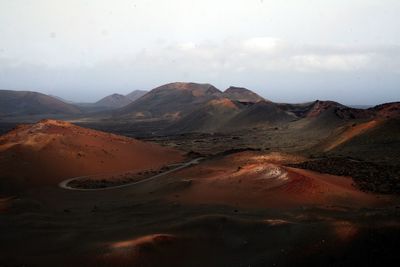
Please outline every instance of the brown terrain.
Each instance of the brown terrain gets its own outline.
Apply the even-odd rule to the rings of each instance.
[[[355,187],[352,180],[347,177],[334,176],[300,169],[286,167],[282,164],[288,160],[292,162],[302,160],[291,155],[269,154],[259,153],[239,153],[199,165],[181,172],[190,185],[188,189],[184,191],[180,197],[184,202],[205,204],[216,203],[241,208],[270,208],[281,209],[296,208],[307,206],[337,207],[341,206],[356,207],[387,205],[387,201],[370,194],[362,192]]]
[[[65,179],[77,176],[83,176],[92,174],[129,171],[140,171],[160,168],[169,164],[183,161],[182,153],[173,149],[161,147],[155,144],[147,143],[129,138],[82,128],[66,122],[53,120],[43,120],[33,125],[21,125],[14,130],[0,137],[0,175],[3,186],[28,187],[35,185],[49,185],[60,182]]]
[[[1,124],[7,132],[0,139],[0,266],[247,266],[397,266],[400,258],[397,252],[400,238],[400,160],[400,124],[399,103],[389,103],[366,109],[354,109],[332,101],[317,101],[300,104],[275,103],[264,99],[247,89],[232,87],[222,92],[210,84],[174,83],[158,87],[126,106],[112,111],[68,116],[69,121],[47,120],[19,126],[9,132],[10,124]]]

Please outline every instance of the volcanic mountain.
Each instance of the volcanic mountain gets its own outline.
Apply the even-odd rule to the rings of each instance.
[[[345,106],[339,103],[332,101],[324,101],[316,100],[310,107],[306,115],[306,117],[317,117],[322,114],[328,111],[335,111],[336,109],[345,107]]]
[[[92,113],[96,114],[96,112],[106,112],[124,107],[138,99],[142,96],[148,92],[141,90],[136,90],[126,95],[123,95],[115,93],[111,95],[105,97],[94,103],[76,103],[75,105],[79,106],[80,109],[86,113]]]
[[[351,119],[369,119],[373,118],[378,114],[377,110],[378,110],[380,106],[374,107],[375,108],[366,109],[352,108],[333,101],[323,101],[317,100],[310,105],[307,112],[306,111],[305,117],[311,118],[315,118],[320,116],[324,116],[326,114],[333,114],[340,119],[348,120]],[[388,110],[390,108],[386,105],[381,105],[383,110],[385,106]]]
[[[177,119],[195,110],[199,104],[203,104],[213,99],[217,98],[221,95],[221,91],[209,84],[183,83],[177,82],[179,83],[172,83],[161,86],[154,89],[139,99],[125,107],[115,112],[113,116],[120,117],[136,118],[155,119]]]
[[[366,119],[354,119],[342,122],[342,125],[332,129],[330,136],[320,144],[319,149],[328,153],[341,156],[345,155],[367,160],[379,157],[380,161],[387,161],[394,164],[393,159],[400,159],[400,139],[398,134],[400,130],[400,117],[392,111],[389,104],[385,104],[367,110],[365,111],[374,114],[372,118]],[[381,106],[385,106],[384,110]]]
[[[379,158],[382,162],[386,161],[392,164],[394,159],[400,158],[400,140],[397,133],[400,131],[400,108],[398,102],[382,104],[368,109],[360,109],[352,108],[341,105],[335,105],[330,102],[329,108],[316,109],[315,106],[326,107],[328,104],[314,104],[310,110],[307,117],[299,121],[302,131],[314,132],[318,132],[320,137],[326,136],[315,149],[336,156],[349,156],[367,160]]]
[[[28,91],[20,91],[4,90],[0,90],[0,116],[8,116],[29,115],[52,114],[66,114],[71,115],[81,113],[80,109],[72,105],[50,96],[41,93]]]
[[[22,125],[10,132],[0,137],[0,183],[19,187],[32,185],[55,184],[66,178],[84,175],[119,171],[156,169],[168,164],[182,160],[182,155],[179,151],[154,144],[116,135],[83,128],[65,122],[53,120],[43,120],[33,125]]]
[[[255,102],[265,101],[265,99],[250,90],[246,89],[247,88],[237,87],[231,86],[223,92],[223,96],[231,100],[233,100],[241,102],[250,102],[257,103]]]
[[[161,130],[165,133],[200,132],[226,131],[230,129],[235,129],[250,126],[261,123],[270,123],[286,122],[291,120],[295,117],[283,110],[276,104],[266,100],[255,93],[245,88],[235,87],[231,87],[222,92],[210,84],[186,83],[181,83],[177,82],[164,85],[154,89],[136,101],[121,109],[114,112],[113,120],[127,119],[135,121],[148,120],[154,123],[156,120],[164,120],[170,123],[165,129]]]
[[[299,120],[297,123],[303,131],[309,131],[313,132],[318,131],[325,132],[325,134],[330,134],[337,128],[345,125],[354,120],[358,120],[363,121],[373,119],[375,115],[375,113],[368,110],[362,109],[351,108],[333,101],[323,101],[317,100],[313,102],[302,104],[280,104],[280,106],[288,112],[296,115]]]
[[[393,102],[391,103],[387,103],[379,105],[369,109],[368,110],[376,113],[377,116],[385,118],[399,118],[400,116],[400,102]]]
[[[115,94],[117,93],[110,95],[105,97],[93,104],[96,106],[103,107],[111,109],[114,109],[123,107],[131,103],[132,101],[129,97],[119,94]]]
[[[142,90],[135,90],[125,96],[130,99],[132,102],[138,99],[147,93],[148,93],[148,91]]]

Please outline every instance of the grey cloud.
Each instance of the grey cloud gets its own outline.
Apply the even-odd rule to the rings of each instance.
[[[0,58],[0,87],[12,89],[35,89],[75,100],[93,101],[104,95],[115,92],[126,93],[135,89],[150,89],[165,82],[180,81],[211,82],[222,89],[233,84],[252,88],[272,100],[293,102],[311,100],[317,98],[330,98],[347,102],[367,103],[399,99],[399,93],[395,88],[400,80],[397,76],[400,69],[400,46],[389,45],[371,46],[322,45],[292,44],[280,39],[269,38],[227,39],[221,42],[202,42],[160,43],[152,48],[143,49],[137,53],[130,56],[120,57],[80,66],[54,66],[25,63],[9,58]],[[369,94],[366,98],[365,91],[380,88],[380,95]],[[350,100],[345,98],[346,94],[354,95]],[[342,93],[347,87],[351,92]]]

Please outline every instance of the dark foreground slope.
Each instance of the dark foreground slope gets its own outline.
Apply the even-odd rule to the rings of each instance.
[[[282,166],[290,162],[299,162],[300,158],[283,154],[253,153],[246,152],[206,161],[191,168],[134,186],[118,189],[89,192],[71,191],[58,188],[56,184],[1,198],[0,203],[0,266],[61,266],[111,266],[115,267],[136,266],[345,266],[396,266],[400,259],[397,252],[400,235],[399,212],[393,199],[359,191],[348,178],[327,175]]]

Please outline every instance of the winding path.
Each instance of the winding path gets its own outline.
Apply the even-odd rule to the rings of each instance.
[[[101,188],[95,188],[91,189],[85,188],[77,188],[69,186],[68,187],[68,183],[74,180],[85,178],[92,176],[93,175],[75,177],[65,180],[60,183],[59,182],[59,187],[63,189],[78,191],[100,191],[114,189],[126,187],[143,183],[150,181],[170,173],[195,165],[199,164],[199,162],[205,158],[201,157],[200,157],[187,162],[186,162],[179,166],[175,168],[158,174],[144,179],[139,181],[113,186]]]

